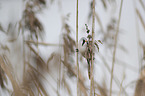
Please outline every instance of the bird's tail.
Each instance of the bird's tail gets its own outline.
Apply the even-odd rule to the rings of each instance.
[[[87,60],[88,64],[88,74],[89,80],[91,76],[90,75],[90,64],[89,60]]]

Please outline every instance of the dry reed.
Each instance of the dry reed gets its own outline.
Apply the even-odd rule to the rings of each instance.
[[[94,90],[92,83],[93,85],[94,79],[93,75],[94,63],[94,37],[95,23],[95,0],[93,0],[93,4],[92,8],[93,6],[92,11],[93,9],[92,13],[93,11],[92,24],[92,45],[91,43],[92,46],[91,51],[92,49],[92,53],[91,56],[92,54],[91,59],[91,70],[90,74],[91,78],[90,76],[91,80],[90,87],[90,96],[92,96],[93,92],[93,88]]]
[[[111,74],[110,87],[110,95],[108,96],[112,96],[112,86],[113,74],[115,62],[116,54],[117,41],[118,39],[119,28],[121,16],[122,7],[123,3],[123,0],[121,0],[121,3],[120,8],[118,21],[117,26],[115,38],[114,51],[113,52],[112,65]]]
[[[87,56],[85,58],[88,64],[88,73],[90,80],[90,86],[86,86],[86,82],[87,80],[79,68],[79,62],[78,55],[79,57],[78,42],[78,13],[79,9],[78,8],[79,4],[77,0],[76,7],[76,41],[70,36],[72,31],[68,22],[64,20],[62,30],[62,38],[63,42],[59,44],[50,43],[42,42],[44,41],[39,41],[43,36],[44,31],[43,26],[39,20],[36,16],[37,12],[40,12],[46,5],[46,0],[26,0],[26,5],[23,16],[19,23],[19,33],[22,32],[22,37],[23,44],[22,48],[23,56],[23,67],[24,65],[23,74],[23,79],[21,83],[15,76],[14,68],[13,68],[11,63],[11,59],[4,54],[0,55],[0,85],[2,89],[7,90],[7,79],[10,79],[12,86],[13,91],[9,91],[9,95],[20,96],[51,96],[52,92],[46,89],[44,85],[44,80],[48,82],[49,86],[57,96],[61,96],[64,91],[66,95],[73,96],[73,91],[72,93],[71,85],[67,79],[71,79],[73,83],[73,78],[77,78],[77,96],[88,96],[88,94],[91,96],[108,96],[108,92],[111,96],[116,92],[112,91],[112,86],[113,80],[120,89],[119,96],[122,94],[128,95],[126,89],[130,84],[124,87],[123,85],[124,77],[121,83],[119,81],[117,77],[113,74],[115,63],[115,61],[119,62],[121,66],[125,66],[128,69],[135,70],[135,68],[117,60],[116,55],[117,46],[126,52],[128,51],[121,45],[117,44],[117,42],[119,31],[121,15],[121,12],[123,4],[123,0],[121,2],[118,21],[117,24],[117,28],[115,36],[112,37],[111,31],[115,31],[115,27],[116,21],[113,17],[110,24],[108,24],[107,29],[103,28],[103,24],[100,17],[95,11],[95,0],[91,3],[91,11],[89,15],[91,17],[92,15],[92,35],[88,34],[87,40],[87,44],[86,52]],[[99,84],[95,81],[94,74],[94,64],[95,52],[94,47],[98,47],[97,48],[99,52],[99,48],[98,43],[102,43],[109,48],[114,48],[112,62],[112,70],[109,66],[107,60],[103,56],[99,56],[105,66],[107,70],[111,75],[110,90],[108,89],[105,80]],[[60,47],[63,51],[62,53],[58,53],[54,52],[45,60],[40,54],[39,47],[37,46],[46,46],[50,47],[51,46]],[[144,92],[144,77],[142,72],[140,77],[137,81],[135,92],[135,96],[141,96]],[[94,40],[95,24],[95,19],[96,19],[103,35],[103,40]],[[136,13],[140,21],[144,29],[145,25],[139,9],[136,8]],[[0,31],[7,35],[11,30],[11,23],[6,31],[0,24]],[[1,49],[10,53],[11,51],[10,47],[4,44],[0,44]],[[109,7],[107,1],[103,0],[101,2],[106,11],[108,7]],[[50,84],[53,82],[47,80],[45,72],[49,75],[56,84]],[[11,43],[19,39],[12,39],[7,40]],[[76,64],[73,57],[76,51]],[[145,53],[144,49],[144,44],[140,44],[143,48],[143,53]],[[55,71],[59,77],[55,79]],[[114,44],[109,40],[114,38]],[[52,67],[57,68],[51,72]],[[142,0],[139,0],[143,8]],[[29,34],[27,36],[26,33],[28,30]],[[39,9],[34,11],[35,7]],[[86,25],[87,32],[89,30]],[[143,54],[143,61],[145,57]],[[29,49],[29,54],[28,52]],[[89,93],[90,90],[90,95]]]
[[[77,4],[76,9],[76,49],[77,47],[76,52],[76,58],[77,72],[77,96],[79,96],[79,67],[78,54],[79,50],[78,52],[78,9],[79,11],[78,7],[79,3],[78,5],[78,0],[77,1],[77,2],[76,6]]]

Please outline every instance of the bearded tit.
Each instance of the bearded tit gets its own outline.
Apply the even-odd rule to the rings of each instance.
[[[89,45],[87,39],[83,37],[83,39],[82,37],[79,41],[79,46],[78,46],[80,54],[87,60],[88,68],[88,74],[90,80],[90,59],[91,61],[90,56],[88,46]]]

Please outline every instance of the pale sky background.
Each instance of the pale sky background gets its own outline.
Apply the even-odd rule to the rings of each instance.
[[[141,41],[145,44],[145,31],[142,26],[141,23],[135,13],[135,6],[137,7],[141,14],[145,22],[145,12],[138,1],[139,0],[124,0],[123,5],[121,19],[120,26],[120,30],[122,30],[122,32],[119,36],[118,44],[121,44],[127,49],[128,53],[124,52],[117,48],[116,57],[132,67],[136,70],[133,71],[129,69],[116,64],[115,67],[114,73],[118,78],[120,82],[122,81],[123,73],[124,69],[125,71],[125,79],[123,83],[123,87],[132,81],[136,80],[139,76],[139,60],[141,59],[142,53],[141,55],[142,50],[139,46],[137,42],[139,37]],[[76,22],[75,24],[76,16],[76,0],[59,0],[55,0],[52,5],[50,5],[42,11],[42,13],[37,14],[38,17],[42,23],[44,27],[45,33],[43,40],[48,43],[59,43],[61,42],[60,38],[61,36],[61,29],[62,19],[61,21],[62,16],[67,16],[65,15],[70,14],[69,20],[68,23],[71,27],[73,31],[72,34],[71,32],[73,38],[75,39],[75,30]],[[24,8],[24,5],[21,0],[0,0],[0,23],[5,28],[3,29],[7,29],[9,22],[16,23],[20,20],[22,16],[22,12]],[[108,7],[109,8],[105,11],[100,0],[96,0],[97,4],[96,5],[96,11],[98,14],[100,18],[103,25],[103,27],[106,31],[107,25],[112,17],[118,18],[119,11],[120,5],[121,0],[115,0],[117,1],[116,5],[111,4],[107,3]],[[79,39],[86,36],[86,33],[84,32],[85,24],[88,24],[90,29],[91,29],[91,23],[87,23],[88,19],[89,5],[91,0],[79,0]],[[100,64],[95,65],[95,77],[98,82],[101,82],[105,76],[108,89],[109,89],[110,85],[110,74],[104,66],[100,61]],[[48,58],[50,54],[54,51],[59,51],[58,47],[52,48],[54,47],[40,47],[40,54],[46,59]],[[105,45],[100,45],[100,52],[97,54],[107,54],[106,56],[108,63],[111,69],[112,60],[112,54],[108,52],[109,53],[105,53]],[[97,36],[97,32],[101,29],[100,28],[97,22],[94,30],[96,31],[95,35],[95,39],[101,39],[100,36]],[[131,86],[126,89],[127,93],[131,95],[128,96],[133,96],[134,89],[134,85],[133,87]],[[4,34],[0,33],[0,43],[5,43],[7,38]],[[76,96],[76,85],[72,84],[73,96]],[[113,81],[113,88],[117,91],[119,91],[119,89]],[[137,30],[137,25],[139,29],[138,33]],[[58,1],[62,2],[58,4]],[[56,96],[56,94],[51,95]],[[145,6],[145,2],[144,0],[144,4]],[[64,95],[62,96],[66,96],[68,95]],[[111,56],[110,58],[107,57]],[[139,33],[139,36],[137,34]],[[48,50],[48,52],[45,51]]]

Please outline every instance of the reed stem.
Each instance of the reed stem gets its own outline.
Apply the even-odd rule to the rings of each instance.
[[[76,56],[77,70],[77,96],[79,96],[79,68],[78,55],[78,51],[76,52]],[[76,8],[77,6],[76,11],[76,47],[78,50],[78,0],[77,1],[77,5]]]
[[[123,4],[123,0],[121,0],[121,2],[119,14],[119,18],[117,24],[117,28],[115,36],[115,41],[113,54],[112,63],[111,75],[110,86],[110,95],[108,96],[112,96],[112,85],[113,75],[115,62],[116,54],[117,44],[118,38],[117,40],[118,37],[119,29],[121,17],[122,6]]]
[[[93,92],[93,88],[94,90],[93,85],[94,80],[93,75],[94,62],[93,58],[94,60],[94,36],[95,22],[95,0],[93,0],[93,11],[92,24],[92,52],[91,65],[91,72],[90,76],[91,76],[90,89],[90,96],[92,96]]]

